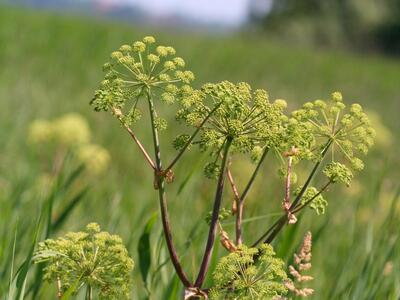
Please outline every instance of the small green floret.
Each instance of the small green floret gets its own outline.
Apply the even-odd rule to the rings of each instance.
[[[344,165],[340,163],[336,162],[331,162],[324,168],[323,173],[333,182],[342,182],[349,186],[353,177],[351,170]]]
[[[57,281],[61,283],[61,292],[64,293],[78,281],[78,290],[84,285],[89,286],[97,291],[98,299],[129,299],[132,284],[131,277],[131,272],[134,266],[133,260],[129,256],[127,251],[120,237],[100,230],[100,226],[95,223],[91,223],[86,226],[86,230],[82,232],[71,232],[62,237],[55,239],[48,239],[40,243],[34,257],[34,262],[46,262],[48,263],[44,270],[44,279],[50,282],[55,282]],[[75,289],[75,293],[79,292]]]
[[[320,192],[314,187],[308,187],[304,193],[301,199],[301,204],[305,204],[313,198],[314,198],[309,205],[309,207],[315,211],[317,215],[320,215],[325,213],[326,208],[328,204],[327,200],[320,193],[317,197],[316,195]],[[294,193],[296,196],[299,195],[300,191],[301,191],[301,187],[300,187],[296,189]]]

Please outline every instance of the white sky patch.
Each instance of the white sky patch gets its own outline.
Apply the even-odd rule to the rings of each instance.
[[[155,16],[165,17],[170,16],[177,15],[192,19],[196,21],[207,23],[213,23],[229,25],[239,25],[247,20],[250,0],[101,0],[102,3],[111,5],[122,4],[128,4],[130,3],[139,7],[149,13]]]

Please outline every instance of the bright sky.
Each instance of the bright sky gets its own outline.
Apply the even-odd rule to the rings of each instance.
[[[164,16],[169,15],[181,15],[198,21],[210,23],[216,23],[228,25],[238,25],[246,21],[248,10],[250,0],[102,0],[101,2],[110,4],[131,3],[139,6],[144,10],[154,15]]]

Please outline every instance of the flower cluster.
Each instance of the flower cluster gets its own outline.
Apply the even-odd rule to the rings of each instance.
[[[55,146],[64,150],[71,150],[78,162],[84,164],[88,172],[95,175],[100,174],[106,170],[110,161],[110,155],[108,151],[99,145],[89,143],[91,134],[89,126],[86,120],[78,114],[74,113],[69,113],[50,121],[42,119],[35,120],[30,125],[28,135],[28,139],[31,143],[36,145],[49,144],[54,144]]]
[[[274,103],[269,102],[267,91],[261,89],[253,91],[249,85],[243,82],[236,84],[226,81],[215,84],[206,84],[202,87],[201,96],[197,98],[203,101],[194,101],[190,103],[183,103],[183,108],[178,111],[177,118],[186,122],[192,126],[198,126],[217,105],[217,108],[208,120],[202,130],[201,137],[198,143],[203,151],[210,148],[215,150],[220,148],[227,138],[233,139],[233,146],[234,150],[246,153],[252,151],[256,146],[267,147],[273,147],[280,142],[276,140],[277,136],[277,131],[281,129],[282,112],[286,105],[281,101]],[[212,100],[209,105],[207,100]]]
[[[99,299],[128,299],[131,288],[131,278],[130,274],[134,265],[133,260],[129,257],[128,253],[119,236],[100,231],[99,225],[95,223],[91,223],[86,226],[85,232],[73,232],[69,233],[64,237],[56,239],[49,239],[40,243],[34,257],[35,262],[48,262],[48,264],[44,269],[44,278],[51,282],[58,282],[61,293],[63,293],[78,282],[77,289],[80,289],[83,285],[87,285],[97,290]]]
[[[193,91],[182,98],[181,104],[182,108],[177,112],[177,119],[197,128],[206,119],[205,123],[201,128],[200,138],[193,143],[198,145],[202,151],[211,150],[216,159],[206,166],[206,173],[210,178],[218,174],[220,154],[224,145],[229,138],[232,142],[231,152],[250,153],[254,160],[258,159],[265,147],[274,148],[281,144],[280,134],[283,129],[282,124],[284,118],[283,111],[287,104],[282,99],[271,103],[265,90],[252,90],[248,84],[243,82],[236,84],[226,81],[215,84],[205,84],[200,91]],[[178,149],[189,138],[185,135],[181,135],[174,141]]]
[[[242,245],[237,250],[222,258],[218,264],[213,274],[214,286],[210,292],[210,299],[270,299],[276,296],[284,295],[288,291],[283,282],[287,279],[287,275],[283,268],[284,264],[282,260],[276,257],[271,245],[263,244],[260,249],[252,248],[248,248]],[[255,255],[259,255],[257,262],[254,261]]]
[[[347,185],[345,186],[350,186],[351,181],[353,177],[353,175],[350,169],[348,168],[343,164],[336,162],[332,162],[328,164],[324,168],[323,172],[331,181],[332,182],[341,182],[345,184]]]
[[[119,50],[112,52],[110,61],[104,64],[103,68],[105,76],[94,96],[91,102],[96,111],[107,111],[111,110],[114,113],[122,114],[122,120],[127,125],[134,123],[141,117],[141,113],[138,107],[138,102],[141,97],[148,97],[155,94],[166,104],[171,104],[186,90],[191,88],[189,84],[194,80],[194,74],[190,71],[184,70],[185,62],[181,57],[176,56],[176,52],[174,48],[169,46],[156,46],[154,37],[148,36],[141,41],[137,41],[130,45],[122,45]],[[167,122],[163,119],[159,119],[157,122],[160,129],[165,128]]]
[[[309,202],[311,200],[309,206],[315,211],[317,215],[320,215],[325,213],[326,207],[328,204],[327,200],[320,193],[318,196],[318,190],[314,187],[308,187],[305,191],[301,199],[301,204],[305,204]],[[295,190],[294,194],[297,196],[300,192],[302,188],[303,187],[299,187]]]
[[[325,145],[329,139],[332,143],[332,161],[336,160],[334,156],[336,152],[347,160],[355,170],[359,170],[363,169],[363,162],[358,156],[361,154],[365,155],[374,142],[375,132],[371,126],[367,115],[363,112],[362,107],[358,104],[352,104],[349,110],[346,110],[346,106],[343,102],[342,94],[335,91],[329,101],[318,100],[305,103],[301,109],[297,110],[292,113],[293,118],[299,122],[304,123],[310,128],[317,141],[317,145]]]
[[[301,288],[295,285],[300,285],[305,282],[313,280],[313,277],[308,275],[303,275],[304,271],[308,271],[312,266],[311,262],[312,254],[311,252],[312,248],[312,237],[311,232],[307,232],[304,237],[302,246],[298,254],[294,254],[294,266],[290,265],[289,267],[289,271],[293,278],[295,282],[290,281],[286,281],[285,284],[291,293],[298,297],[307,297],[313,294],[314,290],[310,288],[305,287]]]

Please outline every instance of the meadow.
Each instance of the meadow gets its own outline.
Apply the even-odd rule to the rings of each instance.
[[[400,98],[399,93],[400,59],[293,46],[267,36],[239,33],[220,35],[150,28],[95,19],[59,15],[50,13],[0,7],[0,291],[0,298],[8,299],[10,275],[31,255],[34,238],[41,240],[46,236],[54,237],[69,231],[80,231],[88,222],[98,222],[103,229],[121,236],[135,262],[133,299],[178,299],[182,289],[168,260],[159,220],[149,231],[146,224],[159,210],[151,172],[146,172],[144,159],[116,120],[105,114],[95,113],[89,103],[103,75],[101,67],[111,52],[123,44],[138,40],[147,35],[154,35],[163,43],[174,46],[196,76],[195,85],[223,80],[250,82],[253,87],[266,89],[272,99],[285,98],[292,108],[305,101],[328,97],[332,91],[340,90],[348,101],[359,103],[375,116],[373,120],[378,136],[376,144],[366,162],[366,167],[351,187],[328,193],[329,205],[324,217],[311,217],[308,211],[301,215],[298,226],[285,230],[275,242],[277,254],[289,262],[307,229],[313,232],[313,287],[316,291],[314,299],[396,299],[400,298],[399,183],[399,125]],[[208,188],[209,182],[200,173],[207,154],[190,153],[185,160],[191,167],[182,163],[177,166],[175,183],[168,187],[170,196],[169,203],[176,243],[188,274],[194,278],[208,226],[203,220],[211,209],[213,191]],[[37,118],[53,119],[70,112],[78,113],[87,119],[91,130],[91,141],[107,149],[112,157],[107,171],[97,176],[87,176],[76,164],[67,162],[51,189],[43,179],[54,159],[54,149],[34,146],[28,142],[28,127]],[[245,228],[249,230],[245,239],[253,241],[272,223],[279,209],[279,204],[268,201],[281,192],[278,176],[265,166],[249,199]],[[54,299],[55,288],[47,283],[39,284],[37,266],[30,266],[25,289],[27,299]],[[172,125],[161,142],[167,157],[173,158],[175,151],[166,141],[180,130]],[[150,148],[151,130],[140,126],[135,131]],[[140,263],[147,264],[151,271],[146,284],[142,280]],[[238,168],[245,174],[251,173],[251,165],[238,161]],[[147,247],[139,253],[138,242],[148,238]],[[231,195],[227,192],[223,206],[228,207]],[[266,177],[276,183],[266,187],[263,182]],[[167,110],[163,113],[171,120],[175,116]],[[223,255],[225,250],[217,246],[215,250]],[[233,231],[232,224],[225,227]]]

